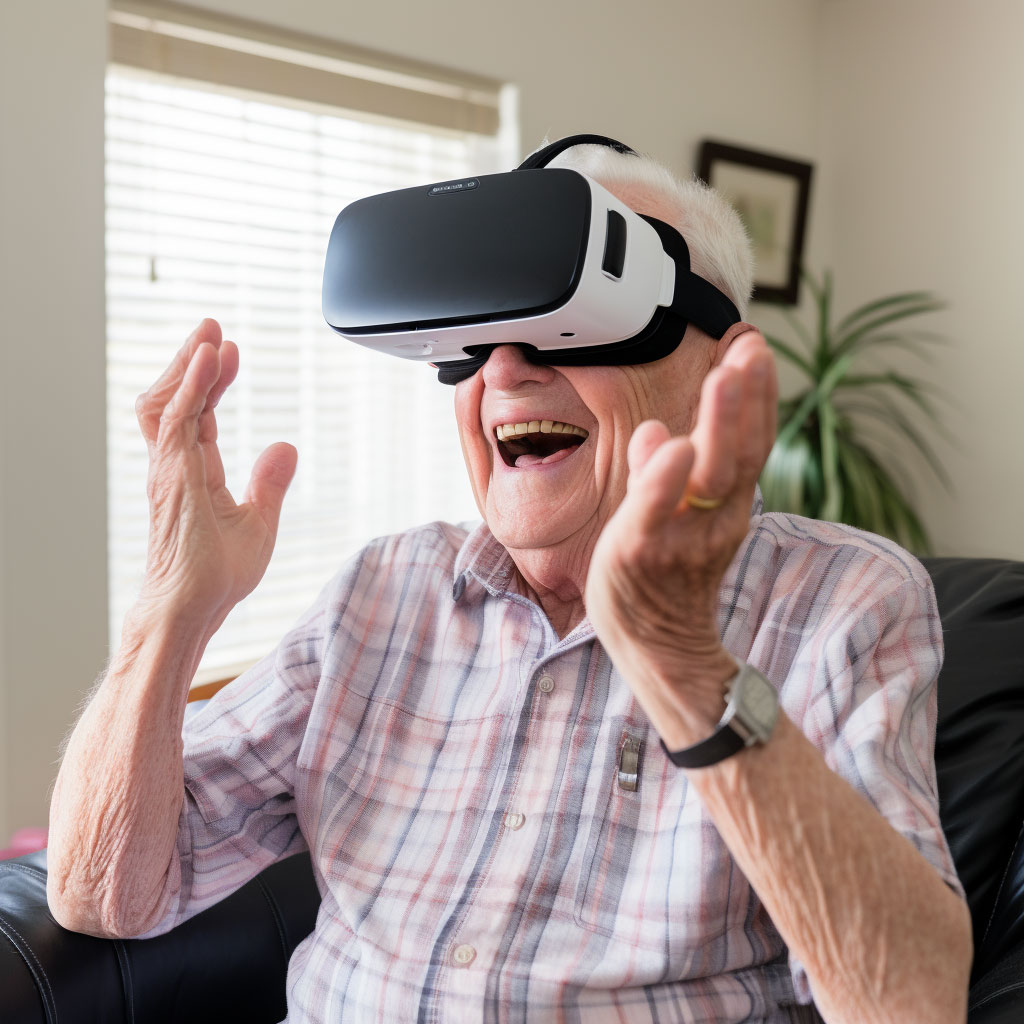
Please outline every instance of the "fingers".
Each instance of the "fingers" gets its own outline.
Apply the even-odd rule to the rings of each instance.
[[[226,486],[226,475],[219,447],[212,438],[203,439],[203,419],[209,415],[212,419],[212,414],[204,413],[200,418],[200,445],[204,462],[205,478],[207,487],[211,493],[216,493]],[[213,433],[216,434],[216,427],[214,423]]]
[[[142,432],[148,443],[155,442],[162,413],[180,386],[198,348],[205,344],[219,350],[222,341],[221,328],[216,320],[207,317],[194,330],[160,378],[136,401],[136,412]]]
[[[722,498],[731,493],[736,482],[736,469],[735,452],[741,427],[741,406],[744,388],[741,374],[733,366],[721,365],[709,374],[702,387],[697,425],[691,436],[697,453],[689,492],[710,499]]]
[[[256,508],[266,524],[272,536],[276,536],[281,509],[285,495],[293,477],[297,466],[297,451],[292,445],[279,441],[267,448],[256,461],[246,492],[246,500]]]
[[[638,426],[631,437],[627,450],[627,461],[629,472],[627,486],[631,486],[640,471],[650,458],[654,451],[670,437],[670,432],[665,424],[654,420],[647,420]]]
[[[221,373],[216,383],[209,393],[207,403],[203,411],[212,410],[217,406],[227,388],[236,378],[239,366],[239,353],[237,345],[233,342],[225,340],[220,347],[220,361]]]
[[[719,365],[708,374],[702,386],[696,426],[689,438],[671,438],[665,425],[656,421],[644,421],[634,432],[627,451],[629,470],[627,497],[636,526],[649,528],[687,508],[687,495],[723,502],[731,499],[749,509],[750,496],[774,441],[777,399],[777,380],[772,355],[763,337],[757,331],[748,331],[733,342]]]
[[[759,333],[751,331],[741,337],[734,353],[728,354],[723,362],[727,365],[735,365],[744,376],[741,429],[738,439],[737,454],[740,476],[743,481],[757,478],[774,442],[778,395],[778,385],[774,358],[763,337]]]
[[[688,437],[669,437],[668,427],[657,421],[646,421],[636,429],[629,445],[628,456],[630,471],[627,486],[627,495],[624,504],[636,530],[640,532],[652,530],[672,516],[685,491],[694,461],[694,447]]]
[[[239,354],[237,346],[232,341],[223,341],[220,350],[220,376],[208,395],[206,404],[200,416],[198,438],[201,443],[215,442],[217,438],[217,427],[215,410],[224,393],[237,376],[239,365]]]
[[[199,440],[199,420],[212,390],[221,376],[221,364],[219,351],[211,345],[203,343],[198,346],[185,371],[179,386],[160,414],[155,442],[157,446],[190,447]]]
[[[689,493],[713,499],[725,499],[734,493],[741,494],[744,502],[756,482],[774,440],[777,393],[777,383],[773,357],[760,333],[750,331],[733,343],[719,366],[708,375],[702,388],[697,424],[692,437],[697,454],[690,481]]]

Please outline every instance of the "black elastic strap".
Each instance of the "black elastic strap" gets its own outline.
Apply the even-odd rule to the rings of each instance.
[[[639,215],[657,231],[664,250],[676,262],[676,283],[672,302],[668,309],[679,316],[694,323],[713,338],[720,339],[730,326],[741,319],[737,307],[726,295],[705,279],[692,272],[688,246],[684,238],[673,226],[643,214]]]
[[[518,170],[541,168],[545,166],[556,156],[565,150],[574,146],[591,144],[607,146],[620,153],[636,155],[636,151],[624,144],[606,136],[591,134],[581,134],[564,138],[548,145],[532,154],[518,166]]]

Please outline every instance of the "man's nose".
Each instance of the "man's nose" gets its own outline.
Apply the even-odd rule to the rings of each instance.
[[[514,344],[502,344],[494,347],[483,367],[484,382],[491,389],[509,391],[526,382],[547,383],[554,379],[555,372],[551,367],[534,363],[528,360],[521,346]]]

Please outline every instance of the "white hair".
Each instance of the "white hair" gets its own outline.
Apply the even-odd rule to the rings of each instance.
[[[692,271],[724,292],[735,304],[744,319],[753,287],[753,259],[751,245],[738,214],[719,193],[696,177],[683,181],[650,156],[621,153],[607,146],[586,144],[571,147],[553,159],[548,166],[577,170],[593,178],[633,208],[641,206],[641,212],[669,223],[679,231],[689,247]]]

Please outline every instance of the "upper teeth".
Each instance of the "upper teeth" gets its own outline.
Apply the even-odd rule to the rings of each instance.
[[[500,425],[496,427],[496,434],[499,441],[531,433],[568,433],[577,435],[584,439],[588,438],[588,432],[583,428],[563,422],[550,420],[535,420],[517,423]]]

